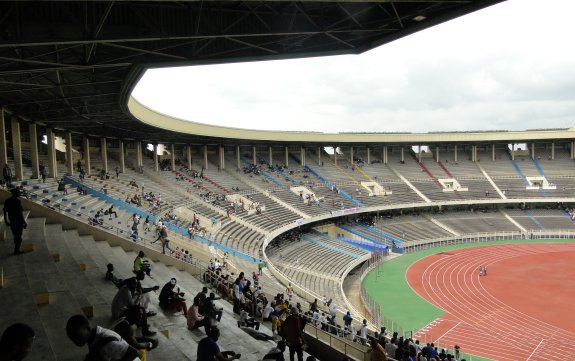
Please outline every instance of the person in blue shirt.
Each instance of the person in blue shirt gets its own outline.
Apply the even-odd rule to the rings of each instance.
[[[212,327],[208,332],[207,337],[203,338],[198,344],[197,353],[197,361],[229,361],[241,358],[241,354],[237,354],[233,351],[226,351],[222,352],[219,347],[217,343],[220,335],[220,330],[216,327]]]

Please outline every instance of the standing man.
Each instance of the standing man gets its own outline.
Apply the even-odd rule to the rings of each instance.
[[[286,340],[289,349],[290,357],[290,361],[294,361],[294,354],[297,353],[298,361],[303,361],[303,346],[304,342],[303,337],[303,328],[298,309],[295,307],[291,307],[291,313],[284,322],[284,336]]]
[[[22,234],[27,225],[23,215],[23,211],[21,202],[19,198],[20,192],[19,187],[11,189],[12,196],[5,201],[4,206],[4,220],[6,225],[10,227],[12,233],[14,238],[14,255],[22,254],[23,253],[20,249],[22,241]]]
[[[13,177],[13,173],[12,170],[8,164],[5,164],[4,168],[3,169],[3,176],[6,183],[7,187],[11,187],[11,182]]]
[[[258,263],[258,272],[260,276],[262,275],[263,271],[263,269],[264,263],[262,259],[260,259]]]

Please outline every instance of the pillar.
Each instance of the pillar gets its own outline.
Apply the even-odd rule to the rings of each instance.
[[[174,171],[176,170],[175,159],[175,146],[172,142],[171,146],[171,150],[170,148],[171,154],[171,170]]]
[[[318,165],[321,165],[321,161],[322,147],[320,147],[322,146],[318,147]]]
[[[535,159],[535,143],[532,143],[531,148],[531,157],[534,161]]]
[[[225,167],[225,149],[223,145],[220,145],[219,148],[219,163],[220,169],[224,169]]]
[[[187,145],[186,149],[187,161],[187,165],[189,170],[193,169],[192,168],[192,149],[190,145]]]
[[[423,146],[419,145],[418,148],[418,160],[421,164],[421,153],[422,155],[421,147]]]
[[[159,171],[159,167],[158,152],[158,144],[153,144],[153,153],[154,167],[154,171],[157,172]]]
[[[39,155],[38,150],[39,148],[37,132],[37,127],[35,123],[29,124],[30,144],[31,148],[30,149],[30,153],[32,164],[32,179],[39,179]]]
[[[554,160],[555,156],[555,151],[554,142],[552,142],[551,145],[551,159]]]
[[[289,149],[287,145],[285,148],[285,166],[288,167],[289,167]]]
[[[371,164],[370,151],[370,147],[367,147],[367,163],[368,165]]]
[[[4,108],[0,109],[0,169],[1,169],[5,168],[3,167],[8,163],[7,152],[6,131],[4,115]]]
[[[350,162],[353,166],[354,162],[354,150],[353,146],[350,146]]]
[[[125,173],[125,151],[124,142],[123,140],[119,140],[119,158],[120,168],[120,172]]]
[[[334,154],[334,163],[337,167],[337,146],[333,146]]]
[[[206,143],[203,147],[203,151],[204,165],[204,169],[207,170],[208,168],[208,148]]]
[[[256,146],[252,146],[252,156],[253,164],[256,165],[257,163],[257,151]]]
[[[55,136],[51,128],[46,128],[48,148],[48,177],[53,178],[57,177],[56,161],[55,144]]]
[[[401,162],[403,163],[405,161],[404,158],[404,147],[401,147]]]
[[[515,160],[515,143],[513,143],[512,146],[511,152],[512,160]]]
[[[496,153],[496,148],[495,144],[492,144],[492,161],[495,161]]]
[[[107,139],[104,137],[102,137],[101,140],[101,149],[102,165],[105,172],[108,172],[107,153]]]
[[[436,146],[436,153],[435,151],[436,162],[439,162],[440,161],[439,156],[439,148],[440,147]]]
[[[384,146],[383,149],[383,163],[386,164],[388,163],[388,146]]]
[[[304,147],[300,147],[300,163],[302,167],[305,167],[306,164],[305,159],[305,149]]]
[[[574,147],[575,145],[575,141],[573,141],[571,142],[570,151],[570,158],[573,159],[575,158],[575,151]]]
[[[67,172],[70,176],[74,174],[74,165],[73,161],[72,136],[71,132],[67,131],[65,140],[66,144],[66,164]]]
[[[236,150],[237,164],[237,168],[238,170],[242,168],[241,166],[240,153],[240,146],[238,145],[236,145]]]
[[[13,117],[11,120],[12,145],[13,149],[14,167],[14,173],[13,175],[16,180],[22,180],[23,178],[22,152],[21,145],[21,141],[20,124],[17,118]]]
[[[142,158],[142,144],[140,141],[136,141],[136,150],[137,166],[139,167],[143,165]]]
[[[89,137],[85,136],[84,136],[83,140],[84,158],[84,166],[86,175],[89,176],[91,173],[91,169],[90,148],[90,144]]]
[[[269,165],[273,165],[273,151],[271,146],[269,146]]]
[[[457,145],[455,145],[454,148],[454,162],[456,162],[457,164],[458,160],[458,152]]]

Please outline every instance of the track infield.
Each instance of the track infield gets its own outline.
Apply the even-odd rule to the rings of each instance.
[[[434,342],[439,346],[451,349],[454,344],[459,344],[464,352],[474,355],[467,360],[557,360],[575,351],[575,316],[569,310],[570,303],[575,295],[575,287],[568,287],[575,276],[575,244],[570,240],[537,240],[533,241],[500,241],[435,248],[402,256],[385,263],[368,274],[363,283],[370,295],[380,303],[385,326],[407,336],[412,334],[423,342]],[[478,271],[480,265],[488,266],[487,277],[480,277]]]

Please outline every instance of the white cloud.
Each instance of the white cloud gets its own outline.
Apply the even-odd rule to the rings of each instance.
[[[398,131],[417,132],[459,130],[519,130],[533,128],[572,127],[575,110],[575,48],[571,46],[574,27],[570,18],[575,9],[575,2],[568,0],[509,0],[502,3],[385,45],[361,55],[203,66],[148,71],[134,92],[136,98],[158,111],[193,121],[244,128],[261,129],[335,132],[344,131]]]

